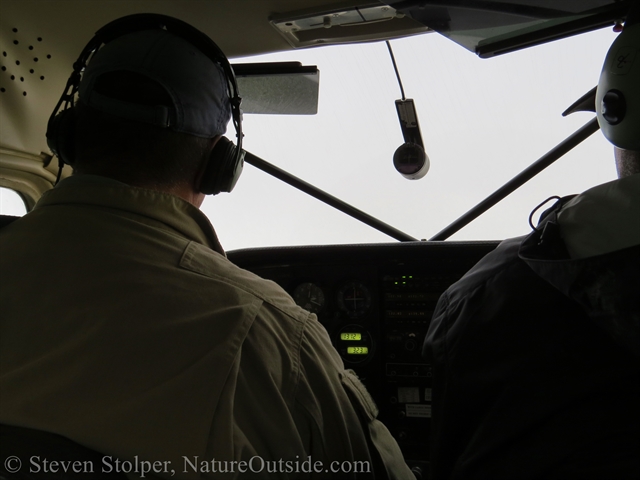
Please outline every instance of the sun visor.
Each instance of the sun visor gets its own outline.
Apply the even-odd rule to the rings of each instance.
[[[258,63],[236,64],[232,65],[236,78],[240,95],[242,99],[242,111],[246,114],[312,115],[316,114],[318,109],[319,72],[316,66],[303,66],[298,62],[282,62],[278,63]]]

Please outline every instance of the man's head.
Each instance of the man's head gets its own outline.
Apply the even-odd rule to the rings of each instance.
[[[608,51],[603,67],[596,93],[596,110],[599,124],[604,135],[614,146],[616,166],[620,178],[640,173],[640,6],[635,6],[630,12],[623,31],[616,39]]]
[[[596,109],[599,124],[604,135],[616,147],[629,151],[640,151],[640,17],[640,6],[628,16],[623,32],[616,39],[610,48],[605,60],[596,93]]]
[[[94,174],[109,177],[130,185],[170,192],[174,192],[186,186],[197,190],[197,183],[213,146],[220,136],[209,138],[196,136],[151,124],[127,119],[89,106],[81,101],[75,108],[76,123],[74,172],[84,174]],[[129,102],[133,105],[152,108],[169,107],[172,103],[164,87],[143,75],[125,71],[118,71],[103,74],[95,86],[95,93],[116,101]]]
[[[234,123],[241,139],[239,103],[233,72],[222,52],[207,36],[182,21],[157,14],[141,14],[121,18],[102,28],[87,46],[76,63],[70,82],[78,91],[78,103],[73,109],[55,117],[64,121],[50,120],[47,136],[54,152],[67,151],[71,155],[59,155],[78,172],[105,175],[130,184],[169,191],[182,184],[209,194],[231,190],[241,170],[241,157],[226,138],[213,150],[233,113]],[[66,131],[71,131],[74,140],[71,144],[58,142],[67,138]],[[100,46],[87,65],[83,68],[91,52]],[[219,186],[214,175],[224,180]]]

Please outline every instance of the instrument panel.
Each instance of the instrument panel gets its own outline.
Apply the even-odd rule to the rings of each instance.
[[[471,268],[477,261],[496,247],[499,242],[403,242],[388,244],[315,246],[247,249],[228,252],[229,259],[239,266],[276,282],[289,292],[298,305],[314,313],[327,330],[346,367],[354,370],[366,386],[379,407],[381,420],[396,438],[410,467],[426,472],[429,453],[431,406],[431,368],[421,357],[422,345],[440,295]]]

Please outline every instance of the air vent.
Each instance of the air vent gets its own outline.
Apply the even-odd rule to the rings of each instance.
[[[0,59],[0,94],[6,94],[13,93],[26,97],[31,89],[35,88],[37,82],[47,81],[46,71],[48,63],[52,57],[42,36],[22,35],[18,26],[11,28],[10,32],[3,32],[1,38],[10,39],[8,44],[2,46],[2,55]]]

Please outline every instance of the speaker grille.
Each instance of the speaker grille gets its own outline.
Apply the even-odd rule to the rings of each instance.
[[[22,35],[18,26],[11,28],[9,32],[2,32],[1,38],[10,40],[5,44],[1,46],[2,51],[0,59],[0,94],[12,93],[26,97],[30,90],[34,88],[36,83],[46,81],[46,71],[48,62],[52,59],[52,54],[48,51],[43,37],[35,35]]]

